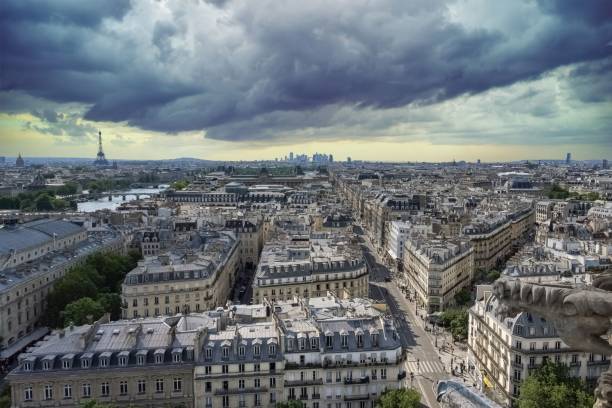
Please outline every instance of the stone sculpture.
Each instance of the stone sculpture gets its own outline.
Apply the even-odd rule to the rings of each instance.
[[[521,281],[517,279],[502,278],[495,282],[494,291],[500,302],[498,313],[507,316],[523,311],[536,314],[552,322],[561,338],[571,347],[588,352],[606,355],[612,355],[612,346],[609,340],[612,327],[612,272],[599,275],[593,282],[592,287],[574,287],[566,285],[548,283],[544,284]],[[612,369],[601,375],[597,388],[595,392],[597,400],[595,407],[600,408],[612,408]]]

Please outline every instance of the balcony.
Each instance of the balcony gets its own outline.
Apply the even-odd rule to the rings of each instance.
[[[285,380],[284,383],[285,387],[290,386],[303,386],[318,385],[322,385],[324,380],[320,379],[305,379],[303,380]]]
[[[304,401],[304,400],[308,400],[308,395],[300,395],[299,398],[299,400]]]
[[[352,401],[363,400],[367,400],[370,398],[369,394],[353,394],[351,395],[345,395],[344,398],[345,401]]]
[[[610,360],[606,360],[598,360],[588,361],[587,364],[589,366],[605,365],[609,365],[610,364]]]
[[[365,377],[356,378],[352,378],[348,377],[344,378],[344,383],[345,385],[352,384],[366,384],[370,382],[369,376],[365,376]]]
[[[525,366],[524,365],[523,363],[519,363],[515,361],[513,361],[512,364],[513,367],[521,369]]]
[[[316,393],[314,394],[312,394],[311,399],[316,400],[320,399],[320,394]]]
[[[218,396],[236,394],[258,393],[267,392],[269,388],[265,387],[261,387],[257,388],[251,387],[246,387],[244,388],[230,388],[226,389],[222,388],[214,390],[214,394]]]

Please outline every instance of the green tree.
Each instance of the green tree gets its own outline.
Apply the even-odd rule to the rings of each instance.
[[[454,340],[460,341],[464,341],[467,337],[468,331],[468,312],[466,308],[461,309],[449,309],[443,312],[441,316],[442,323],[444,327],[449,327]]]
[[[462,306],[469,304],[471,300],[471,296],[470,291],[464,288],[455,294],[454,298],[457,305]]]
[[[7,386],[0,395],[0,408],[10,408],[11,406],[11,391],[10,386]]]
[[[94,400],[92,400],[81,404],[80,408],[114,408],[115,406],[98,402]]]
[[[389,390],[383,393],[376,404],[376,408],[416,408],[420,407],[420,403],[421,395],[414,389],[396,389],[392,390]]]
[[[35,200],[35,206],[37,211],[50,211],[54,210],[54,209],[51,196],[47,194],[40,194]]]
[[[105,310],[101,303],[89,297],[85,297],[67,304],[63,312],[64,320],[64,326],[67,326],[71,324],[80,325],[90,323],[98,319],[104,314]]]
[[[533,371],[529,377],[522,381],[518,401],[519,408],[589,408],[593,406],[594,402],[594,398],[592,394],[587,391],[585,385],[579,378],[569,376],[569,368],[561,364],[545,363],[539,368]]]
[[[182,190],[188,186],[189,184],[189,182],[185,180],[181,180],[173,182],[170,187],[175,190]]]
[[[117,320],[121,318],[121,296],[117,293],[101,293],[97,299],[99,303],[103,308],[104,312],[110,313],[111,317],[111,320]]]

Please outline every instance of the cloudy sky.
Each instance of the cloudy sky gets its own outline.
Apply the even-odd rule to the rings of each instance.
[[[554,0],[297,0],[130,0],[88,1],[76,0],[3,0],[0,12],[0,155],[94,157],[96,150],[95,134],[101,129],[108,158],[158,158],[191,157],[226,160],[267,159],[293,152],[329,152],[339,159],[396,160],[506,160],[563,157],[568,150],[578,159],[612,157],[612,6],[609,0],[568,1]]]

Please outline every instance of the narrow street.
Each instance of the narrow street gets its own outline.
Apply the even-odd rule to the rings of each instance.
[[[414,382],[412,386],[421,392],[423,397],[422,401],[426,406],[434,408],[439,406],[434,389],[437,380],[449,378],[449,367],[445,367],[430,337],[425,331],[422,324],[416,322],[418,318],[415,313],[415,305],[407,300],[394,282],[390,281],[391,273],[387,267],[379,261],[378,255],[367,238],[365,238],[362,246],[368,267],[370,271],[370,297],[388,305],[390,312],[395,319],[403,346],[407,349],[408,357],[406,364],[409,379],[410,373],[414,373]],[[355,230],[359,234],[361,227]]]

